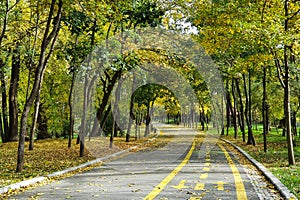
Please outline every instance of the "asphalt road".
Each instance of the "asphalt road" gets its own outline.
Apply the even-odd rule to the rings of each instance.
[[[169,126],[162,126],[160,129],[163,135],[169,138],[170,142],[162,147],[135,152],[130,153],[118,159],[104,164],[89,171],[78,174],[74,176],[26,191],[9,199],[103,199],[124,200],[143,199],[145,200],[156,199],[164,200],[171,199],[226,199],[230,200],[237,199],[241,200],[272,199],[282,199],[276,192],[268,188],[268,183],[253,168],[249,168],[240,164],[238,155],[233,153],[219,140],[197,132],[187,128],[177,128]]]

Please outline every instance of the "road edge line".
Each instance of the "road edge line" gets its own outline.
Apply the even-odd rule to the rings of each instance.
[[[230,167],[231,168],[234,179],[236,190],[237,199],[240,200],[246,200],[248,199],[245,188],[244,184],[239,171],[237,167],[230,156],[228,152],[222,144],[218,143],[218,145],[221,150],[226,158],[227,162]]]
[[[247,158],[258,170],[262,172],[262,173],[266,178],[266,179],[272,183],[279,192],[284,199],[289,200],[298,200],[298,199],[280,180],[276,177],[264,166],[252,157],[246,152],[238,146],[227,140],[222,138],[218,138],[221,140],[231,145],[235,148]],[[214,136],[210,134],[211,136],[216,137]]]

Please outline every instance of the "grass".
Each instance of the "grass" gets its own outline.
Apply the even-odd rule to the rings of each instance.
[[[300,198],[300,140],[299,136],[295,137],[296,145],[294,149],[296,164],[295,166],[289,166],[288,161],[288,154],[287,150],[286,137],[282,137],[281,134],[282,134],[281,130],[277,131],[273,128],[271,132],[267,136],[267,141],[268,151],[264,152],[262,129],[259,125],[257,131],[254,127],[254,135],[257,143],[255,147],[251,145],[246,145],[242,140],[241,132],[236,140],[233,136],[233,131],[231,128],[228,135],[223,137],[231,141],[242,148],[247,152],[254,158],[261,163],[266,167],[294,194],[298,198]]]

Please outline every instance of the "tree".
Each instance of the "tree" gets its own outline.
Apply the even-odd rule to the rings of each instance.
[[[56,16],[55,14],[56,4],[56,0],[52,0],[50,6],[49,12],[44,33],[43,40],[40,49],[39,61],[35,72],[34,83],[28,99],[27,99],[22,113],[21,120],[21,124],[19,136],[18,155],[16,172],[20,172],[23,170],[24,158],[24,150],[25,136],[27,129],[27,122],[29,113],[36,96],[41,88],[41,86],[43,79],[44,73],[53,50],[55,42],[57,38],[60,26],[61,19],[62,13],[62,6],[63,4],[61,0],[58,1]],[[53,27],[50,25],[53,24]]]
[[[293,139],[291,129],[291,116],[290,95],[290,67],[288,51],[290,51],[290,55],[292,52],[292,47],[288,44],[284,44],[284,99],[285,109],[286,129],[287,138],[288,150],[288,156],[289,164],[291,165],[295,165],[295,159],[293,147]],[[287,32],[289,31],[290,21],[292,18],[290,11],[291,12],[290,8],[291,4],[288,0],[284,0],[284,12],[285,16],[284,27],[284,31]],[[297,13],[300,11],[298,10],[295,12]],[[292,13],[293,16],[295,14],[293,13]]]
[[[66,45],[67,56],[65,55],[70,64],[69,70],[71,75],[71,83],[68,100],[69,109],[69,138],[68,147],[71,147],[71,141],[73,136],[74,128],[74,121],[72,101],[74,84],[77,72],[80,65],[84,60],[88,54],[92,49],[95,42],[90,42],[86,40],[90,39],[94,40],[95,36],[92,38],[83,37],[91,32],[92,32],[92,35],[95,35],[95,21],[93,24],[91,17],[84,12],[77,9],[77,6],[74,6],[63,19],[64,24],[67,26],[71,34],[70,38]]]
[[[9,15],[13,10],[19,2],[20,1],[17,1],[11,5],[9,0],[7,0],[0,3],[0,5],[4,4],[1,8],[3,15],[0,15],[1,19],[3,19],[2,23],[2,27],[0,35],[0,49],[5,56],[0,58],[0,64],[1,68],[0,73],[1,84],[2,100],[2,108],[3,128],[4,128],[2,133],[2,127],[1,125],[2,140],[3,142],[14,141],[16,138],[16,134],[15,129],[17,126],[16,122],[17,122],[16,116],[16,112],[17,110],[15,109],[16,103],[16,98],[13,97],[9,99],[10,103],[11,111],[13,115],[10,117],[12,121],[12,125],[9,126],[7,116],[8,118],[7,107],[7,96],[6,92],[5,73],[5,66],[7,63],[7,59],[10,54],[11,51],[8,47],[8,50],[3,48],[3,39],[4,41],[6,35],[9,17]],[[14,75],[18,75],[17,71],[15,70],[14,71]],[[17,64],[15,61],[13,67],[15,68]],[[16,83],[17,79],[15,79],[11,82]],[[15,84],[12,84],[14,88]],[[11,127],[11,131],[9,130]],[[15,58],[18,57],[17,55]],[[14,108],[11,107],[13,106]]]
[[[18,139],[18,113],[19,113],[17,97],[18,99],[18,89],[20,69],[20,47],[17,45],[16,49],[14,49],[12,59],[11,79],[11,81],[9,91],[9,136],[8,141],[17,141]]]
[[[134,94],[133,100],[140,108],[142,105],[146,108],[144,117],[146,128],[145,126],[145,131],[144,136],[148,136],[150,133],[150,125],[152,118],[151,110],[153,109],[154,104],[157,99],[157,98],[162,97],[166,94],[168,94],[168,90],[166,90],[166,88],[160,85],[154,84],[146,84],[136,90]],[[138,113],[134,114],[137,115],[137,114]]]

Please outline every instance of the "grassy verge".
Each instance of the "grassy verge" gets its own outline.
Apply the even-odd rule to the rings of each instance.
[[[263,142],[262,127],[259,126],[258,129],[253,129],[257,145],[255,147],[251,145],[246,145],[242,140],[241,132],[236,140],[233,136],[233,130],[230,130],[229,135],[223,137],[228,140],[229,140],[242,148],[247,152],[254,158],[261,163],[271,171],[283,184],[287,186],[289,190],[299,198],[300,198],[300,137],[296,138],[296,145],[294,149],[296,164],[295,166],[288,166],[288,155],[286,142],[286,138],[281,136],[281,131],[273,130],[267,135],[267,139],[268,151],[264,152]]]

